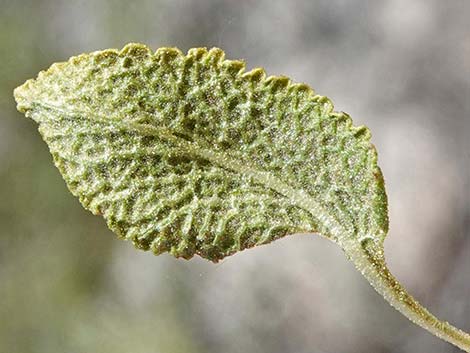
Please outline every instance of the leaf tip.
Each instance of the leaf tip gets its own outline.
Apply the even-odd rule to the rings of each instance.
[[[26,113],[27,111],[31,109],[31,103],[29,99],[28,100],[29,92],[30,90],[34,80],[30,79],[20,86],[16,87],[13,92],[13,95],[15,100],[17,104],[17,110],[22,113]]]

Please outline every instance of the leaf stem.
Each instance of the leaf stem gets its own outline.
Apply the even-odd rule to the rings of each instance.
[[[341,244],[349,259],[354,263],[357,268],[379,294],[383,296],[392,306],[417,325],[425,329],[434,335],[454,345],[467,352],[470,352],[470,334],[467,333],[453,326],[447,322],[439,320],[410,295],[406,290],[391,273],[388,268],[385,261],[382,247],[371,241],[364,242],[362,245],[352,241],[347,243]]]

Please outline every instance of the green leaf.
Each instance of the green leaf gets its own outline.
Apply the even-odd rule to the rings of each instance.
[[[315,94],[307,85],[293,83],[286,77],[267,77],[261,68],[245,72],[244,62],[227,60],[220,49],[191,49],[186,56],[176,49],[162,48],[153,53],[141,44],[129,44],[122,51],[108,50],[72,57],[68,62],[56,64],[14,91],[19,110],[38,123],[40,132],[69,188],[86,209],[105,218],[108,225],[118,236],[132,241],[136,247],[159,254],[168,251],[178,257],[191,258],[195,253],[214,262],[241,250],[269,242],[292,233],[316,232],[339,244],[361,272],[384,297],[411,319],[436,334],[459,346],[458,339],[469,345],[470,337],[447,324],[459,338],[450,338],[432,328],[439,322],[408,295],[386,268],[383,256],[383,241],[388,229],[387,202],[382,174],[377,164],[377,156],[367,127],[353,127],[348,114],[334,111],[330,99]]]
[[[381,243],[387,231],[387,206],[381,173],[376,164],[376,152],[369,142],[370,134],[366,128],[355,128],[346,114],[334,112],[330,100],[314,94],[307,85],[293,84],[286,78],[267,77],[261,68],[245,73],[243,62],[225,60],[222,50],[192,49],[185,57],[179,50],[163,48],[152,54],[145,46],[130,44],[120,52],[109,50],[75,57],[68,62],[54,65],[34,81],[29,81],[15,92],[19,108],[39,124],[39,129],[71,191],[93,214],[102,214],[111,229],[120,236],[133,241],[137,247],[158,252],[171,251],[174,255],[188,258],[196,254],[215,261],[233,253],[296,232],[318,232],[341,243],[341,237],[370,238]]]

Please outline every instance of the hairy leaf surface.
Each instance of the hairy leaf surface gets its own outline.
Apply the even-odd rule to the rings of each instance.
[[[166,251],[187,258],[197,254],[214,261],[240,250],[268,242],[288,234],[315,231],[327,237],[336,238],[339,234],[360,239],[372,237],[381,242],[387,231],[387,206],[381,173],[376,164],[376,153],[369,141],[370,133],[365,127],[355,128],[346,114],[334,112],[331,100],[314,94],[307,85],[291,83],[286,77],[267,77],[261,68],[246,72],[244,62],[225,60],[222,50],[191,49],[186,56],[176,49],[164,48],[153,53],[144,45],[130,44],[121,51],[107,50],[73,57],[68,62],[56,64],[15,91],[19,109],[39,124],[39,129],[72,193],[94,214],[102,214],[111,229],[121,237],[131,240],[138,248],[151,249],[157,254]]]

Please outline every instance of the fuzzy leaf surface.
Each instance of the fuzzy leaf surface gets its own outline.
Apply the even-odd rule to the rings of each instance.
[[[329,99],[315,94],[307,85],[293,83],[285,77],[267,77],[261,68],[246,72],[244,62],[226,60],[221,49],[194,48],[185,55],[173,48],[162,48],[154,52],[139,44],[129,44],[122,51],[106,50],[77,56],[64,63],[55,64],[14,91],[19,110],[38,123],[39,130],[70,190],[89,211],[104,217],[109,227],[120,237],[130,240],[138,247],[158,254],[168,251],[178,257],[189,258],[196,254],[215,262],[240,250],[267,243],[292,233],[317,232],[341,244],[345,239],[372,240],[380,247],[388,230],[387,203],[382,176],[368,130],[363,127],[354,128],[347,114],[335,112]]]

